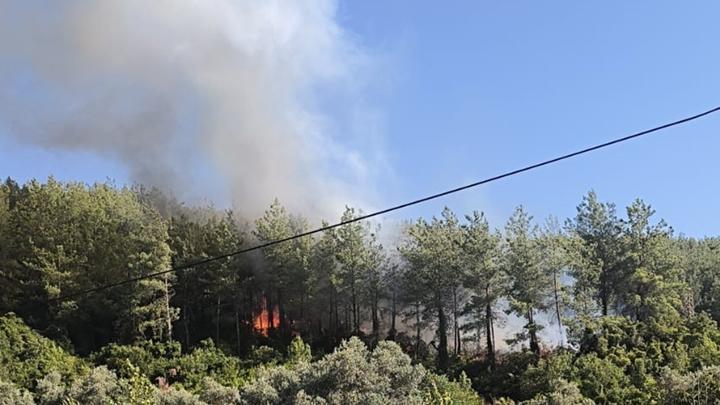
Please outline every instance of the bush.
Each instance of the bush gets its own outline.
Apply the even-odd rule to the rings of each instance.
[[[576,384],[562,379],[554,381],[549,392],[544,394],[540,394],[531,400],[521,403],[524,405],[591,405],[595,403],[594,401],[583,396]]]
[[[116,374],[104,366],[100,366],[93,369],[85,375],[75,380],[70,387],[68,393],[70,398],[80,404],[97,405],[120,403],[124,395],[122,387],[117,378]]]
[[[90,356],[91,361],[95,364],[100,365],[105,365],[110,369],[115,371],[122,377],[126,378],[130,376],[131,370],[127,369],[128,362],[138,368],[140,373],[149,377],[152,381],[157,377],[165,376],[168,369],[172,368],[181,356],[181,347],[178,342],[160,343],[149,341],[140,342],[135,345],[127,345],[109,344]]]
[[[14,384],[0,379],[0,405],[33,405],[34,403],[32,396],[27,390],[20,388]]]
[[[200,400],[198,396],[182,389],[170,388],[166,390],[158,390],[155,396],[155,403],[158,405],[205,405],[205,403]]]
[[[223,386],[209,377],[204,378],[199,391],[200,392],[199,396],[200,400],[210,405],[223,405],[236,403],[239,399],[239,393],[237,389]]]
[[[291,403],[314,404],[348,404],[352,403],[375,404],[400,403],[406,404],[431,402],[432,403],[453,403],[441,401],[450,399],[458,403],[481,403],[480,399],[471,391],[469,380],[464,379],[462,383],[449,382],[445,377],[433,376],[421,366],[413,365],[409,357],[393,342],[381,342],[371,353],[359,338],[352,338],[340,346],[336,351],[313,363],[296,363],[289,367],[277,366],[264,368],[259,372],[256,380],[246,385],[241,391],[241,402],[251,404],[270,404]]]
[[[69,354],[52,341],[40,335],[24,324],[22,320],[11,314],[0,317],[0,365],[0,379],[13,382],[22,388],[33,390],[36,382],[52,371],[56,371],[65,379],[70,379],[83,372],[86,368],[84,362],[78,358]]]
[[[38,381],[35,392],[38,402],[42,405],[62,405],[63,402],[66,396],[66,387],[62,380],[62,376],[58,372],[54,371],[47,375],[42,379]]]
[[[201,342],[201,346],[196,348],[190,353],[179,358],[176,365],[177,375],[177,381],[181,383],[184,387],[192,392],[199,392],[205,378],[209,377],[224,386],[235,387],[239,387],[247,380],[247,376],[250,371],[238,358],[226,354],[214,345],[211,340],[206,340]]]
[[[309,345],[304,343],[302,339],[297,335],[292,341],[288,349],[288,362],[292,364],[307,363],[311,361],[312,357],[311,349]]]
[[[444,405],[449,404],[483,404],[482,400],[472,388],[470,381],[463,372],[458,382],[451,381],[445,376],[427,373],[423,384],[424,398],[424,403]]]
[[[676,371],[668,369],[664,370],[663,374],[660,378],[659,384],[661,396],[660,403],[667,404],[703,404],[718,403],[720,400],[720,367],[716,366],[712,366],[699,370],[695,372],[682,375]]]

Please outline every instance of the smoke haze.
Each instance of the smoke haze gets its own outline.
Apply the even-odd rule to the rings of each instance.
[[[88,151],[123,162],[132,180],[187,196],[187,188],[194,188],[193,195],[202,195],[205,186],[195,171],[199,166],[218,178],[239,209],[255,216],[276,196],[286,205],[309,215],[336,216],[344,203],[367,203],[372,174],[367,156],[375,151],[348,148],[356,143],[330,135],[328,114],[323,114],[322,89],[342,89],[344,101],[352,106],[358,80],[370,64],[368,53],[353,43],[336,21],[337,5],[331,0],[279,0],[257,1],[208,0],[109,0],[88,2],[79,0],[52,1],[0,0],[0,126],[18,142],[55,150]]]

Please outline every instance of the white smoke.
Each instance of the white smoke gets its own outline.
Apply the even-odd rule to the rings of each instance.
[[[82,1],[0,0],[0,123],[15,140],[52,149],[88,151],[124,162],[132,180],[186,194],[188,186],[203,192],[202,178],[191,171],[204,164],[224,180],[239,209],[257,215],[275,196],[291,208],[311,215],[337,213],[344,203],[358,203],[368,193],[373,155],[373,151],[348,148],[357,141],[330,135],[328,114],[323,114],[323,89],[344,94],[343,100],[352,105],[356,80],[364,74],[370,58],[338,25],[334,0],[120,0]]]

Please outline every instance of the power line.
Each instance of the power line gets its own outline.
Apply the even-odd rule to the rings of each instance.
[[[174,267],[170,269],[107,284],[67,295],[62,295],[51,300],[49,302],[64,301],[70,299],[151,278],[163,275],[183,271],[198,266],[254,251],[333,229],[356,222],[361,221],[432,200],[522,173],[578,156],[650,134],[695,120],[719,111],[719,106],[698,114],[606,142],[557,157],[507,172],[472,183],[381,210],[348,220],[325,226],[284,238],[271,241],[250,247]]]

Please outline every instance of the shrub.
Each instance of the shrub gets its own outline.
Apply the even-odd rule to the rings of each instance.
[[[239,399],[239,393],[237,389],[223,386],[212,379],[207,377],[203,379],[199,392],[200,392],[199,396],[200,400],[210,405],[223,405],[236,403]]]
[[[289,347],[288,352],[288,362],[292,364],[307,363],[311,361],[312,357],[311,349],[309,345],[304,343],[302,339],[297,335],[292,341]]]
[[[11,314],[0,317],[0,365],[0,378],[14,383],[23,388],[32,390],[36,382],[52,371],[57,371],[64,379],[70,379],[82,372],[86,367],[82,360],[69,354],[52,341],[40,335],[27,326],[16,316]]]
[[[521,403],[524,405],[591,405],[595,403],[594,401],[583,396],[576,384],[562,379],[553,382],[550,392],[538,395],[531,400]]]
[[[68,394],[70,398],[78,403],[92,405],[114,404],[121,402],[124,393],[115,373],[111,371],[105,366],[100,366],[91,370],[85,375],[75,380],[70,387]]]
[[[205,403],[199,399],[199,397],[183,389],[170,388],[166,390],[158,390],[155,395],[155,403],[158,405],[205,405]]]
[[[35,392],[38,402],[42,405],[61,405],[66,396],[66,386],[62,380],[62,376],[58,372],[54,371],[48,374],[40,380],[38,381]]]
[[[299,403],[304,404],[341,404],[352,403],[375,404],[400,403],[407,404],[430,402],[431,403],[481,403],[480,399],[471,391],[469,379],[464,378],[462,383],[449,382],[446,377],[433,376],[421,366],[413,365],[409,357],[393,342],[381,342],[371,353],[359,338],[351,338],[332,353],[313,363],[297,363],[289,367],[276,366],[263,368],[258,374],[257,379],[243,387],[241,394],[242,403],[261,404]],[[456,402],[438,402],[449,399]]]
[[[177,342],[161,343],[149,341],[140,342],[135,345],[127,345],[109,344],[90,356],[91,361],[96,364],[106,365],[109,369],[114,370],[122,377],[130,377],[131,370],[127,369],[127,365],[131,364],[138,368],[140,373],[147,376],[152,380],[160,376],[164,376],[168,369],[173,367],[181,356],[181,345]]]
[[[0,405],[33,405],[34,403],[32,396],[27,390],[21,388],[10,382],[4,381],[0,379]]]
[[[179,358],[176,366],[178,382],[182,383],[184,387],[192,392],[196,392],[200,389],[205,378],[209,377],[224,386],[235,387],[241,386],[247,378],[248,369],[238,358],[226,354],[214,345],[211,340],[206,340],[201,342],[200,346],[196,348],[190,353]]]
[[[427,373],[423,386],[425,403],[442,405],[457,404],[465,404],[469,405],[476,404],[483,404],[482,400],[472,388],[470,381],[463,372],[458,382],[451,381],[445,376]]]
[[[659,402],[665,404],[704,404],[717,403],[720,399],[720,367],[716,366],[712,366],[691,373],[681,374],[676,371],[668,369],[664,370],[663,374],[659,380],[659,385],[661,397]]]

